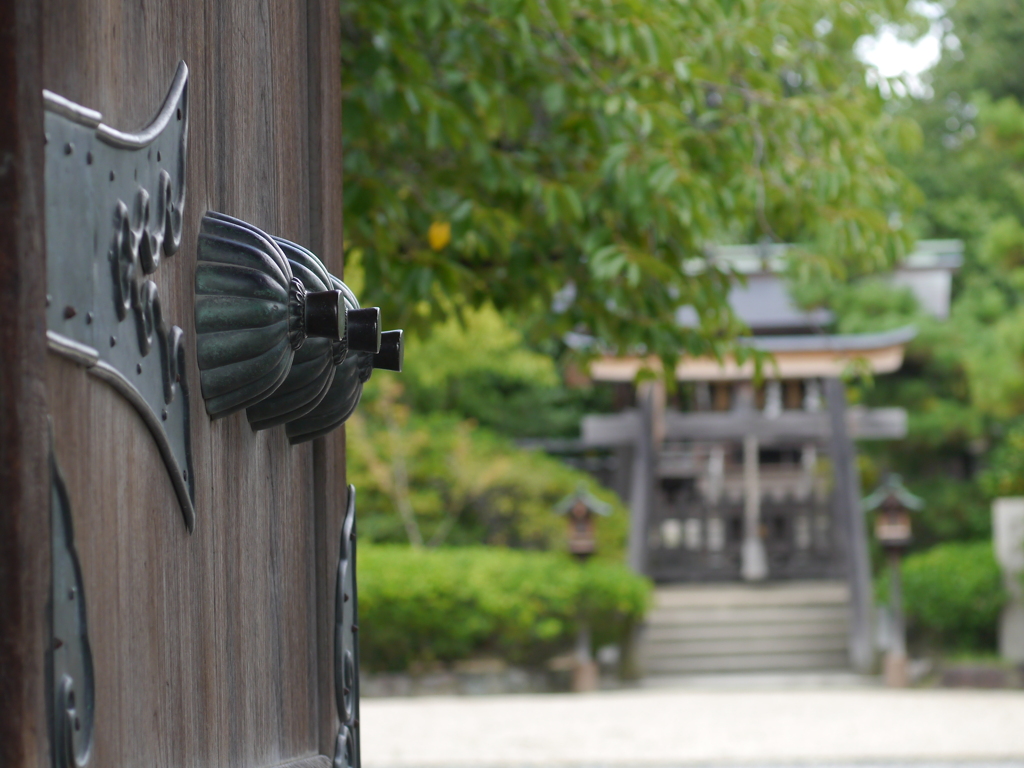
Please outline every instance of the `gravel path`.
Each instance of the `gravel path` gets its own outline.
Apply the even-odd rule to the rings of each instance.
[[[678,766],[736,764],[781,766],[796,764],[828,765],[918,763],[963,765],[994,762],[1024,768],[1024,692],[995,691],[850,689],[846,690],[729,690],[655,689],[602,692],[582,695],[560,694],[480,697],[436,697],[364,700],[361,706],[363,764],[368,768],[488,768],[502,766],[577,766],[587,768],[630,766]]]

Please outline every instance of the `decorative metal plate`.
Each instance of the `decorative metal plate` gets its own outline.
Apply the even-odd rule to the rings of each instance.
[[[50,349],[79,363],[121,393],[139,413],[157,443],[189,530],[194,530],[194,473],[191,461],[190,418],[183,331],[166,318],[156,279],[162,258],[175,254],[180,244],[184,201],[188,118],[188,68],[181,61],[164,104],[152,122],[139,133],[123,133],[103,124],[100,114],[44,90],[46,146],[45,159],[47,266],[47,329]]]
[[[50,608],[51,630],[51,645],[47,655],[47,675],[52,752],[55,768],[80,768],[87,764],[91,750],[94,718],[94,685],[92,657],[88,638],[86,608],[82,574],[75,547],[70,504],[63,480],[53,452],[51,434],[51,565],[52,575]]]
[[[356,536],[355,487],[349,484],[347,507],[342,529],[336,587],[334,676],[336,705],[340,724],[332,768],[359,768],[361,764],[359,728],[359,688],[358,607],[356,573]]]

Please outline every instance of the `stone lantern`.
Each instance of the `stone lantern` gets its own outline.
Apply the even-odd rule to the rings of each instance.
[[[863,501],[865,512],[876,512],[875,535],[880,545],[888,552],[894,550],[902,554],[912,541],[912,526],[910,513],[922,509],[923,501],[905,488],[899,475],[889,474],[878,489]]]
[[[889,474],[877,490],[862,501],[864,512],[876,512],[875,531],[876,538],[887,554],[890,571],[890,597],[891,631],[884,666],[884,676],[886,684],[892,687],[906,687],[908,680],[905,629],[902,601],[901,571],[900,566],[902,556],[912,541],[911,512],[919,511],[923,506],[923,500],[905,488],[899,475]]]
[[[560,502],[555,509],[556,513],[567,517],[567,543],[569,552],[580,561],[585,561],[596,552],[596,528],[595,524],[597,516],[608,516],[612,510],[611,505],[598,499],[581,485],[576,492]]]
[[[568,525],[567,536],[568,551],[581,563],[585,562],[596,552],[596,535],[595,524],[597,516],[606,516],[611,513],[612,507],[594,496],[582,485],[577,488],[575,493],[562,500],[554,509],[557,514],[566,516]],[[573,670],[572,691],[583,692],[597,690],[599,682],[599,671],[591,652],[591,633],[589,625],[585,617],[581,616],[579,626]]]

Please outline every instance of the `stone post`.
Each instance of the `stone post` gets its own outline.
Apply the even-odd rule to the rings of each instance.
[[[768,575],[767,557],[761,530],[761,499],[759,471],[759,443],[756,436],[750,434],[744,438],[743,448],[744,470],[744,539],[742,547],[741,569],[743,578],[747,581],[763,581]]]
[[[907,687],[909,678],[905,634],[905,623],[902,594],[901,555],[899,550],[893,549],[888,552],[888,560],[890,572],[890,609],[892,625],[890,635],[890,643],[885,656],[884,667],[884,679],[887,686],[900,688]]]
[[[1024,585],[1021,580],[1024,576],[1024,497],[1010,497],[993,500],[993,531],[995,556],[1003,571],[1004,585],[1010,597],[1000,617],[999,634],[999,649],[1001,657],[1018,664],[1024,664]]]
[[[585,620],[581,620],[574,657],[574,663],[572,682],[572,691],[579,693],[596,691],[599,687],[599,673],[598,664],[594,661],[591,651],[591,633],[589,625]]]

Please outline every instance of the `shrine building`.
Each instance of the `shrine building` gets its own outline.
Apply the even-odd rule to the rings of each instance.
[[[684,357],[675,368],[677,391],[670,396],[661,380],[634,384],[642,367],[659,368],[659,361],[638,356],[603,357],[590,365],[592,380],[615,384],[624,406],[615,413],[585,416],[579,442],[561,451],[571,463],[590,470],[627,500],[631,510],[629,564],[661,585],[732,583],[831,585],[849,613],[849,641],[839,655],[849,654],[855,668],[865,668],[870,652],[871,579],[856,462],[857,440],[899,440],[907,434],[907,415],[903,408],[848,406],[842,376],[853,370],[881,376],[897,371],[916,332],[912,325],[880,333],[838,334],[824,330],[835,320],[828,310],[801,311],[788,293],[783,272],[785,244],[718,247],[714,259],[746,277],[730,293],[730,305],[752,333],[740,343],[771,354],[760,384],[755,383],[753,362]],[[923,240],[886,280],[911,289],[922,309],[939,318],[948,317],[952,276],[963,260],[960,241]],[[680,313],[680,323],[696,323],[686,309]]]

